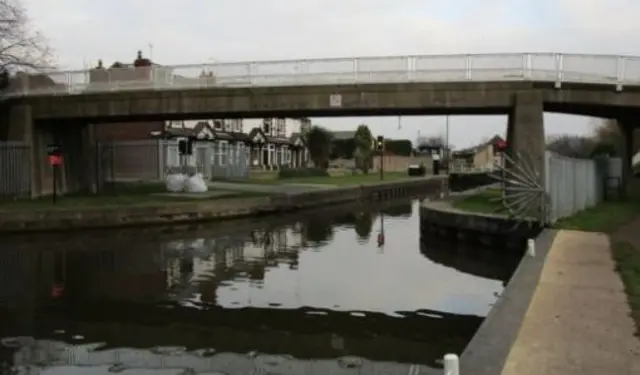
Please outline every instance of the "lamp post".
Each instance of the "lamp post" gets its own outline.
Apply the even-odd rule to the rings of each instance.
[[[450,123],[449,120],[449,116],[448,114],[445,118],[445,137],[443,157],[446,163],[446,171],[448,175],[449,173],[449,167],[450,163],[449,156],[449,127]]]
[[[376,146],[379,153],[380,169],[380,180],[382,181],[384,178],[384,138],[383,136],[379,136],[377,137]]]

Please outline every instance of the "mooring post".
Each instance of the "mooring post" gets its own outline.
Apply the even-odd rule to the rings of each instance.
[[[535,248],[535,240],[533,239],[528,239],[527,242],[527,252],[529,256],[534,257],[535,257],[536,253]]]
[[[459,359],[457,355],[455,354],[446,354],[444,357],[444,375],[460,375],[459,372]]]

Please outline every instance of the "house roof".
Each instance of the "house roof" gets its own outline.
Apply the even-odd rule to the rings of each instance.
[[[283,144],[290,144],[292,143],[290,138],[285,138],[269,136],[265,135],[263,131],[260,127],[255,127],[250,131],[249,135],[249,139],[253,139],[256,135],[257,134],[261,134],[262,136],[266,141],[266,143]]]
[[[205,128],[211,132],[212,136],[212,140],[241,141],[247,143],[251,143],[256,134],[260,134],[263,136],[267,143],[290,145],[294,144],[298,138],[304,142],[304,137],[299,133],[293,133],[289,138],[266,136],[260,127],[253,128],[249,133],[239,132],[216,131],[207,121],[200,121],[192,128],[166,128],[163,135],[164,138],[189,137],[196,137]]]

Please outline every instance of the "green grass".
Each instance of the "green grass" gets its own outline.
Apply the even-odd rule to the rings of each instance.
[[[383,182],[395,181],[409,179],[414,179],[417,177],[409,177],[406,172],[388,172],[384,174],[384,178],[381,182],[379,173],[371,173],[367,175],[359,174],[354,175],[349,174],[325,177],[313,177],[293,178],[281,179],[275,178],[267,179],[263,178],[255,179],[252,178],[242,181],[246,183],[263,184],[274,184],[278,185],[287,184],[309,184],[330,185],[345,186],[352,185],[369,184]]]
[[[627,242],[614,242],[612,245],[612,253],[616,264],[616,268],[623,282],[631,310],[631,317],[634,319],[636,327],[636,336],[640,337],[640,250],[633,247],[633,245]]]
[[[468,196],[453,200],[452,204],[454,208],[465,211],[483,213],[499,213],[502,208],[502,203],[498,199],[501,195],[501,191],[497,189],[488,189],[473,195]]]
[[[631,221],[640,213],[640,202],[634,201],[627,201],[603,202],[592,208],[581,211],[570,217],[562,219],[555,223],[554,227],[561,229],[569,229],[594,232],[603,232],[611,234],[625,224]]]
[[[163,183],[119,183],[105,189],[105,191],[97,194],[81,193],[76,193],[58,197],[54,205],[51,196],[34,199],[24,199],[12,201],[0,201],[0,211],[53,210],[58,210],[117,207],[140,206],[154,206],[177,202],[198,204],[203,202],[221,199],[231,199],[264,196],[268,193],[232,191],[232,194],[199,199],[186,197],[159,196],[154,194],[166,193],[166,189]]]

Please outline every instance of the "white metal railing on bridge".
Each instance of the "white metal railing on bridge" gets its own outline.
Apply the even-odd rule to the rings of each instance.
[[[441,82],[476,81],[543,81],[554,82],[558,88],[564,82],[607,84],[615,85],[619,91],[626,85],[640,85],[640,57],[627,56],[546,53],[512,53],[508,54],[450,55],[342,58],[248,62],[232,62],[171,66],[157,66],[133,68],[120,68],[45,72],[34,76],[20,75],[9,91],[9,95],[78,94],[89,92],[101,92],[139,90],[193,89],[211,87],[254,87],[364,83]]]

